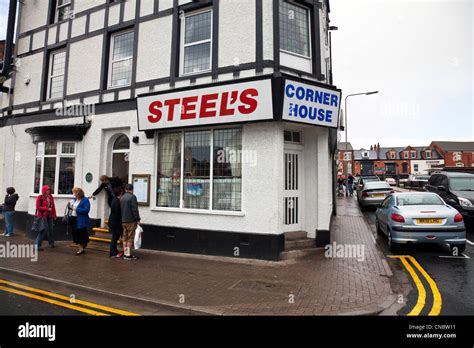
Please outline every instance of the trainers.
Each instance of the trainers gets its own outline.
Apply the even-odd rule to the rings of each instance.
[[[115,256],[120,258],[124,256],[124,252],[122,251],[121,251],[116,255],[118,256]]]
[[[123,256],[124,260],[130,260],[128,261],[133,260],[137,260],[138,258],[136,256],[132,255],[128,256],[124,256],[124,258]]]

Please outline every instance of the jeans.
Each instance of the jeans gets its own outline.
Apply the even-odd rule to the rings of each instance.
[[[48,234],[48,238],[49,246],[54,246],[54,223],[52,218],[48,218],[46,219],[47,229],[39,232],[37,237],[35,241],[35,245],[37,245],[39,249],[40,248],[42,244],[46,230]]]
[[[13,233],[14,226],[13,225],[13,221],[14,211],[3,211],[4,218],[5,224],[5,231],[6,235],[11,236]]]
[[[349,183],[348,186],[348,191],[351,196],[353,195],[353,184]]]

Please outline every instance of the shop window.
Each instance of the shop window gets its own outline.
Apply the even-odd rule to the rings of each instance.
[[[134,41],[134,31],[128,31],[112,34],[110,42],[110,53],[108,86],[111,88],[126,86],[131,85],[133,63]]]
[[[237,128],[225,129],[168,133],[159,134],[158,142],[158,172],[157,207],[226,211],[241,211],[241,206],[242,174],[241,176],[242,150],[241,129]]]
[[[48,185],[52,189],[54,194],[65,195],[72,194],[72,189],[74,186],[75,164],[76,150],[76,144],[72,142],[66,142],[46,141],[37,144],[35,169],[34,188],[34,193],[41,193],[41,186]]]
[[[58,99],[63,98],[64,90],[65,74],[66,54],[65,50],[59,51],[51,52],[49,57],[48,80],[48,84],[47,99]]]
[[[283,51],[302,56],[306,58],[310,58],[310,21],[309,17],[310,13],[309,9],[283,0],[280,0],[280,9],[279,13],[280,29],[280,49]]]
[[[211,70],[212,34],[212,10],[206,10],[188,14],[183,17],[181,25],[181,60],[180,64],[181,70],[181,75],[192,74],[204,72]]]

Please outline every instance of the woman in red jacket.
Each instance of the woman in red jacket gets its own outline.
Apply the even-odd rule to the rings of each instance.
[[[39,218],[43,218],[46,226],[46,230],[38,231],[38,234],[35,243],[38,247],[39,252],[43,250],[41,247],[45,232],[47,229],[48,236],[48,240],[50,248],[54,248],[54,222],[56,219],[56,212],[54,199],[51,193],[51,190],[49,186],[46,185],[42,187],[42,194],[37,197],[36,204],[36,208],[37,212],[36,216]]]

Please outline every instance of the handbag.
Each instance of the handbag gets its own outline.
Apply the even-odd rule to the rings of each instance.
[[[42,231],[46,230],[48,227],[46,222],[44,218],[42,217],[38,217],[36,216],[33,222],[32,227],[32,231],[36,233],[40,233]]]
[[[38,210],[36,210],[35,215],[35,217],[32,226],[32,232],[39,233],[42,231],[46,230],[48,227],[48,226],[43,216],[38,217],[37,214],[38,214]],[[41,205],[43,201],[41,195]]]
[[[66,206],[64,213],[64,215],[62,219],[62,224],[67,226],[71,225],[71,215],[70,213],[71,211],[69,203]]]

